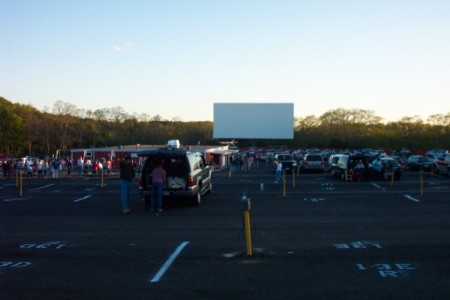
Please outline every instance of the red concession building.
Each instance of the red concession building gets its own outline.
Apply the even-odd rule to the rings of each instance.
[[[166,148],[169,145],[128,145],[126,146],[99,148],[90,148],[72,149],[70,150],[71,154],[70,158],[75,162],[81,157],[84,161],[89,160],[93,161],[98,160],[112,160],[112,166],[118,168],[120,160],[129,155],[131,156],[134,162],[138,165],[142,165],[143,161],[138,157],[138,153],[143,150]],[[189,149],[203,153],[207,162],[207,163],[217,165],[220,169],[228,166],[228,156],[237,150],[227,150],[228,147],[214,146],[199,146],[187,146]]]
[[[140,163],[137,153],[142,150],[152,149],[157,148],[164,147],[161,145],[147,145],[143,146],[139,145],[130,145],[128,146],[111,147],[101,148],[88,148],[74,149],[70,150],[71,154],[71,159],[75,162],[81,157],[85,162],[88,158],[93,161],[98,160],[111,160],[113,166],[118,167],[119,165],[119,161],[126,157],[128,155],[130,155],[136,163]]]

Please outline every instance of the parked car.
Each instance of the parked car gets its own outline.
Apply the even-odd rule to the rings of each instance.
[[[344,156],[346,154],[331,154],[328,160],[328,162],[326,166],[326,171],[331,173],[331,176],[335,176],[334,171],[335,168],[340,157]]]
[[[302,171],[315,171],[324,172],[325,170],[325,163],[321,154],[319,153],[308,153],[307,152],[301,161],[300,167]]]
[[[350,155],[344,154],[345,155],[340,155],[336,164],[334,164],[330,172],[334,177],[338,177],[342,180],[349,178],[353,181],[364,180],[369,176],[369,164],[373,159],[373,157],[368,155],[362,154],[354,154]],[[364,166],[364,176],[360,170],[356,169],[356,165],[361,161]]]
[[[446,151],[444,149],[438,148],[434,148],[436,149],[432,149],[426,152],[426,156],[431,157],[429,158],[437,159],[444,155],[445,155]]]
[[[163,196],[173,198],[190,198],[194,206],[200,205],[203,194],[212,191],[212,168],[206,164],[202,154],[198,152],[182,149],[166,149],[144,150],[138,153],[138,157],[147,157],[143,167],[139,187],[141,192],[141,196],[145,199],[146,204],[149,204],[151,195],[152,172],[158,161],[163,161],[163,167],[166,171],[167,183],[163,188]]]
[[[396,160],[397,160],[398,163],[403,167],[405,167],[407,162],[406,161],[403,157],[395,155],[391,155],[390,157]]]
[[[274,164],[275,168],[274,171],[276,171],[276,167],[279,161],[280,162],[282,163],[282,171],[288,173],[292,172],[296,172],[297,168],[297,162],[290,153],[280,153],[275,155],[274,160]]]
[[[373,161],[369,166],[369,176],[376,179],[387,179],[391,178],[393,172],[394,177],[396,180],[400,179],[403,174],[403,167],[394,159],[390,157],[380,157],[382,166],[382,170],[380,174],[375,173],[373,170]]]
[[[414,156],[410,156],[407,160],[406,169],[413,171],[418,171],[422,170],[427,171],[431,171],[432,169],[436,169],[434,160],[428,157],[420,155],[412,155]]]
[[[402,148],[400,149],[399,149],[395,151],[391,154],[402,157],[406,159],[408,159],[406,158],[412,155],[412,151],[406,148]]]
[[[377,156],[379,154],[378,150],[366,148],[362,148],[364,149],[361,149],[362,154],[364,154],[370,156]]]
[[[443,155],[438,159],[436,161],[436,173],[448,174],[449,173],[450,161],[450,153],[447,153]]]

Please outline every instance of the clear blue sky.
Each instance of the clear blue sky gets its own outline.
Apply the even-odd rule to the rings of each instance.
[[[158,0],[127,1],[107,0],[72,1],[54,0],[0,0],[0,96],[16,103],[30,104],[41,110],[45,107],[51,108],[58,99],[89,110],[121,106],[129,113],[146,113],[151,117],[158,114],[167,119],[179,118],[183,120],[212,120],[214,102],[290,102],[295,104],[295,117],[318,116],[329,110],[339,108],[372,110],[387,121],[395,121],[405,116],[421,115],[424,119],[432,114],[450,113],[450,0],[397,0],[272,1]]]

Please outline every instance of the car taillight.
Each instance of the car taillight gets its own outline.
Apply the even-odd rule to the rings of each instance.
[[[191,187],[195,185],[194,182],[194,180],[193,176],[188,176],[188,186]]]

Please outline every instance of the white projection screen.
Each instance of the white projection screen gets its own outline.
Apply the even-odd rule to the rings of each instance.
[[[247,139],[293,139],[294,131],[294,103],[214,103],[213,138],[218,139],[226,138]]]

